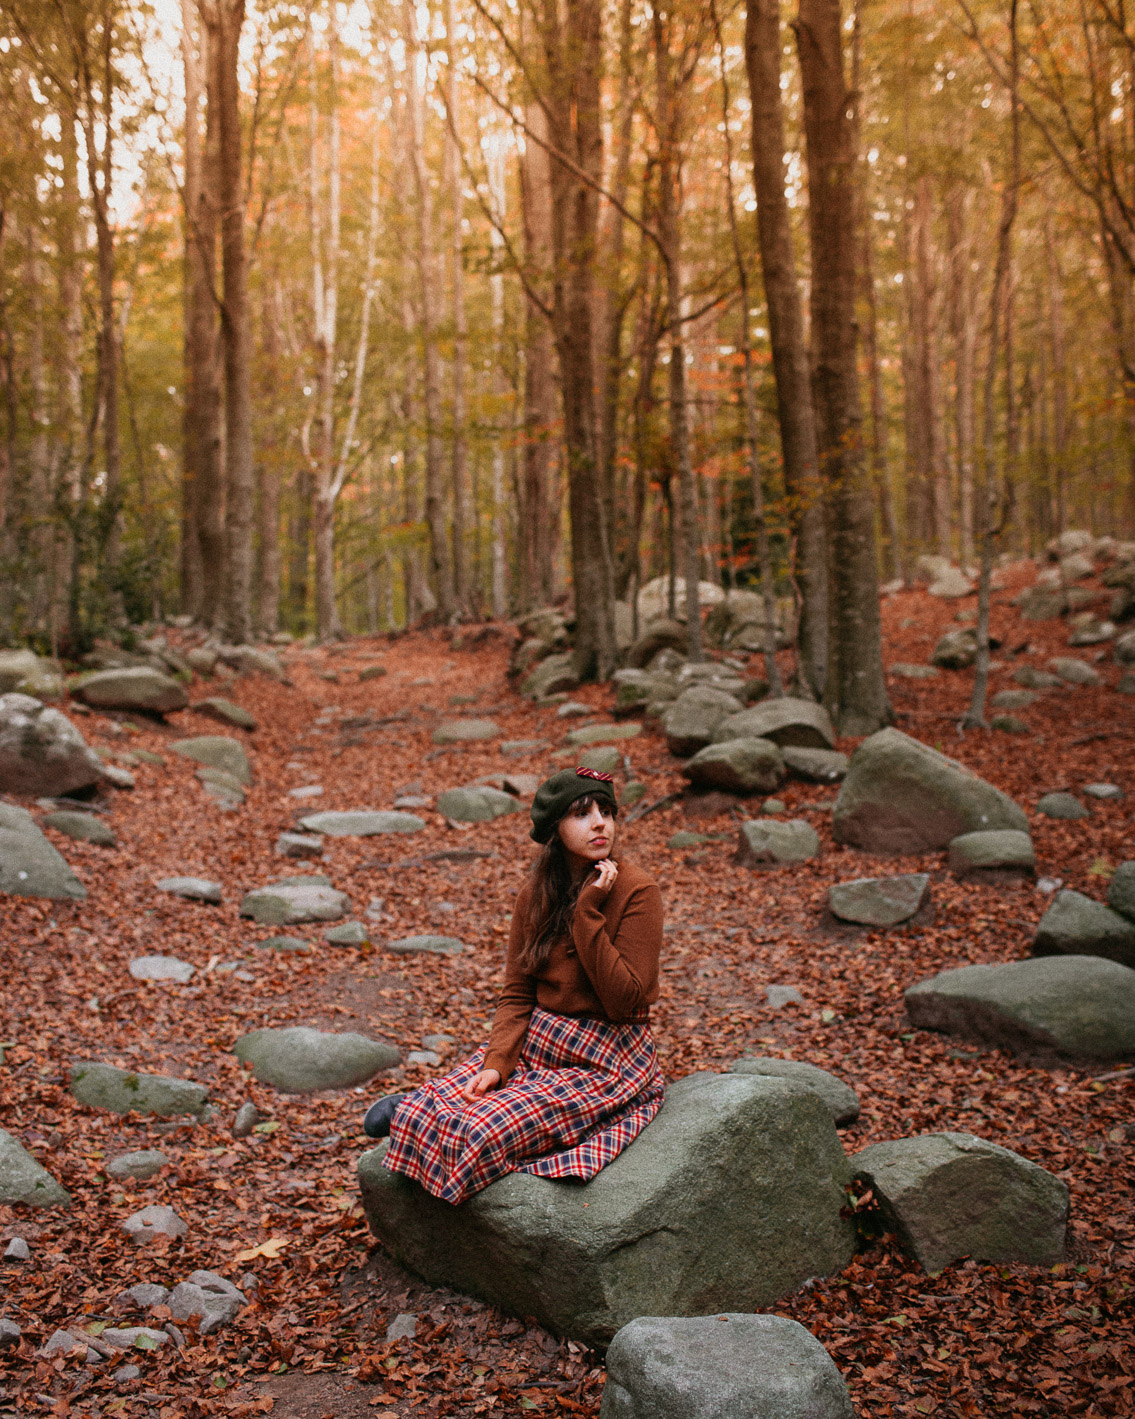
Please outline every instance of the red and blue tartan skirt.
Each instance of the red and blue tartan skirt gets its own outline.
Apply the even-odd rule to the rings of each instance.
[[[664,1088],[648,1023],[615,1024],[594,1019],[561,1016],[537,1007],[531,1016],[518,1065],[507,1082],[472,1104],[461,1098],[462,1091],[483,1066],[483,1046],[451,1072],[408,1095],[394,1114],[384,1166],[419,1182],[430,1194],[455,1204],[514,1170],[554,1179],[590,1179],[619,1154],[657,1114],[663,1100]]]

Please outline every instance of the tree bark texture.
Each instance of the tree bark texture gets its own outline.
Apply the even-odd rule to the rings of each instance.
[[[752,145],[759,242],[767,306],[785,481],[796,540],[795,574],[800,591],[801,609],[798,644],[800,688],[806,693],[823,695],[827,674],[828,650],[828,582],[824,500],[819,473],[816,421],[800,291],[797,281],[785,181],[785,127],[780,83],[781,38],[779,0],[751,0],[747,8],[745,49],[751,101]]]
[[[818,443],[829,515],[832,579],[830,666],[825,696],[844,735],[869,734],[890,720],[882,663],[874,503],[863,457],[856,342],[856,226],[855,163],[851,100],[844,77],[839,0],[802,0],[797,31],[802,76],[808,176],[812,284],[811,307]]]

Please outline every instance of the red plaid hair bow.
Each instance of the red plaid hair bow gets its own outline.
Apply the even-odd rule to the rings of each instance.
[[[612,774],[599,771],[583,767],[577,767],[576,774],[586,778],[602,782],[611,783],[614,781]]]

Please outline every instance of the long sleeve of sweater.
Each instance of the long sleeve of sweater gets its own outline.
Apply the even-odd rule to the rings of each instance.
[[[659,961],[663,924],[661,892],[655,883],[647,883],[632,893],[620,916],[612,937],[604,910],[607,898],[590,885],[580,893],[572,925],[574,948],[607,1018],[614,1024],[645,1016],[650,1002],[657,998]]]
[[[505,975],[482,1067],[497,1069],[504,1083],[514,1070],[521,1051],[529,1020],[537,1002],[537,979],[520,966],[519,955],[523,942],[524,924],[527,890],[525,886],[518,895],[512,918],[506,960]]]

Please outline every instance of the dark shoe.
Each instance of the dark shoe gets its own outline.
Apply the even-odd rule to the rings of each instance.
[[[388,1095],[379,1099],[369,1107],[364,1117],[363,1126],[364,1132],[368,1137],[377,1139],[389,1136],[393,1115],[403,1100],[408,1097],[408,1091]]]

